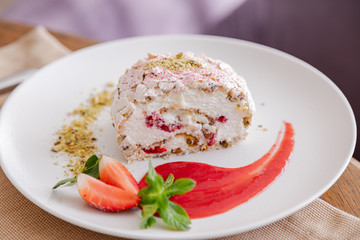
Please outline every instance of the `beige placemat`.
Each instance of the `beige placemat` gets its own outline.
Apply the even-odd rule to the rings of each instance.
[[[55,217],[36,206],[22,195],[11,183],[7,178],[1,168],[0,170],[0,239],[70,239],[121,239],[90,231],[73,225]],[[337,209],[320,199],[318,199],[298,212],[282,220],[255,230],[231,236],[220,238],[225,240],[254,239],[360,239],[360,219]],[[38,27],[19,40],[11,44],[0,49],[0,73],[4,75],[10,74],[28,67],[39,67],[59,57],[66,55],[70,51],[62,45],[42,27]],[[5,100],[7,94],[1,94],[0,99]]]

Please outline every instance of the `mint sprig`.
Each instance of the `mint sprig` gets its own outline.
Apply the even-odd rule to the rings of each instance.
[[[89,157],[84,166],[84,171],[83,169],[82,173],[89,175],[98,179],[100,178],[99,173],[99,158],[95,155],[93,155]],[[63,185],[65,186],[69,186],[73,185],[77,183],[77,176],[74,177],[65,179],[64,179],[55,184],[56,185],[52,188],[54,189],[58,188],[58,187]]]
[[[99,168],[99,158],[95,155],[93,155],[89,157],[84,166],[85,166],[84,170],[81,172],[83,173],[91,176],[95,178],[100,179]]]
[[[145,229],[151,227],[156,221],[154,215],[157,213],[170,228],[177,230],[188,230],[191,223],[191,221],[185,210],[179,205],[169,200],[169,198],[175,195],[182,194],[190,191],[195,187],[196,183],[194,180],[185,178],[174,180],[173,174],[170,174],[164,183],[164,181],[161,175],[157,174],[150,160],[149,162],[149,169],[145,180],[149,186],[142,188],[138,194],[141,198],[140,206],[142,209],[142,216],[143,218],[140,224],[140,228]]]

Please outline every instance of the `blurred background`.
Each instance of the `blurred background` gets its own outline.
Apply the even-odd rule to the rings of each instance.
[[[186,33],[209,34],[237,38],[259,43],[281,50],[297,57],[309,63],[321,71],[336,83],[348,99],[355,113],[356,118],[359,126],[360,112],[360,96],[358,92],[360,87],[360,0],[0,0],[0,18],[4,20],[32,25],[42,24],[50,30],[79,36],[99,41],[106,41],[120,38],[153,34]],[[360,145],[358,141],[354,156],[360,160]],[[342,126],[333,126],[338,128]]]

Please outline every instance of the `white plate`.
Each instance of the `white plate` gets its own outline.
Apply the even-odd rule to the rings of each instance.
[[[302,61],[279,51],[261,45],[233,39],[205,36],[154,36],[121,40],[98,45],[76,52],[45,67],[31,78],[16,89],[3,107],[0,122],[1,166],[12,183],[29,199],[43,209],[60,218],[79,226],[107,234],[131,238],[154,239],[195,239],[224,236],[250,230],[268,224],[285,217],[307,205],[327,190],[338,178],[346,167],[352,155],[356,139],[356,125],[351,107],[342,93],[326,76]],[[135,210],[117,214],[105,213],[89,207],[79,196],[75,186],[52,191],[52,186],[64,175],[62,166],[53,164],[57,160],[67,159],[62,157],[55,158],[50,150],[55,138],[54,132],[61,127],[67,114],[86,100],[95,89],[102,90],[107,82],[116,82],[119,76],[139,58],[145,57],[147,53],[179,52],[187,50],[205,54],[213,58],[220,59],[231,64],[238,73],[246,78],[257,107],[256,117],[247,140],[234,148],[174,158],[170,161],[180,160],[205,162],[220,166],[233,167],[247,165],[266,153],[274,142],[283,120],[291,122],[295,130],[295,148],[291,160],[283,174],[267,189],[249,201],[223,214],[193,221],[190,232],[176,232],[167,230],[161,223],[147,230],[139,230],[140,210]],[[100,147],[104,153],[124,161],[116,145],[115,135],[107,109],[93,127],[97,130],[103,128],[103,132],[97,132]],[[147,170],[147,160],[126,166],[139,179]],[[163,159],[155,159],[154,165],[165,163]],[[263,131],[260,124],[269,131]]]

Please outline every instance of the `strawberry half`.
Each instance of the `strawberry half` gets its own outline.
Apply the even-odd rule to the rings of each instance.
[[[77,178],[77,182],[78,190],[82,198],[88,203],[92,206],[101,210],[106,211],[113,212],[117,212],[125,210],[137,206],[140,202],[140,197],[135,194],[105,183],[95,178],[85,174],[80,174]]]
[[[131,193],[136,194],[139,192],[139,187],[137,182],[131,173],[118,161],[108,156],[104,155],[103,155],[99,163],[99,166],[100,180],[105,183],[122,189],[126,191]]]

